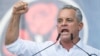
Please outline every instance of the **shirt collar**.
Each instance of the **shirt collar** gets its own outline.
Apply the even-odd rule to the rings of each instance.
[[[73,46],[71,49],[80,49],[77,46],[79,46],[80,48],[83,48],[84,47],[84,44],[82,39],[79,40],[79,42],[76,43],[76,45]],[[60,43],[58,43],[58,48],[64,48],[62,46]],[[78,45],[76,46],[76,45]]]
[[[76,49],[78,48],[78,49],[80,48],[76,47],[79,46],[81,48],[85,47],[84,46],[84,44],[81,38],[78,43],[75,43],[77,44],[72,47]],[[76,45],[77,45],[77,46],[76,46]]]

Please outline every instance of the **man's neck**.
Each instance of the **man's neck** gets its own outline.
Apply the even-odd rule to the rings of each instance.
[[[75,44],[81,39],[79,38],[75,38],[74,37],[73,42],[72,44],[72,41],[71,40],[67,41],[60,41],[60,43],[63,47],[64,48],[68,51],[69,51],[74,45],[73,43],[75,43]]]

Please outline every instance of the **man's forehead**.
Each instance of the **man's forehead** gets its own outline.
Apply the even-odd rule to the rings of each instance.
[[[76,14],[76,11],[73,9],[63,9],[59,11],[58,16],[58,17],[63,16],[69,16],[70,15],[71,16]]]

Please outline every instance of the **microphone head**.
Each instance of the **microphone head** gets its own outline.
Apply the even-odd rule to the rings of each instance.
[[[73,34],[71,32],[71,40],[73,40]]]
[[[61,33],[59,33],[56,40],[57,42],[59,40]]]
[[[59,39],[61,34],[65,29],[64,29],[60,31],[62,32],[60,33],[59,33],[56,40],[57,42]],[[71,32],[71,35],[70,39],[73,40],[73,34]]]
[[[59,33],[58,34],[56,41],[58,41],[60,37],[61,34],[64,30],[61,30],[61,33]]]

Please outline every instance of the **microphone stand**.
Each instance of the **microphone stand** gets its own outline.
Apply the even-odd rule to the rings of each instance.
[[[59,39],[61,34],[59,32],[57,39],[55,40],[57,41],[43,49],[32,55],[33,56],[34,56],[43,51],[56,44]]]
[[[89,56],[95,55],[96,56],[98,55],[94,54],[90,54],[80,47],[73,42],[73,34],[71,34],[71,40],[73,44],[84,52]]]
[[[33,55],[31,56],[34,56],[41,52],[54,45],[54,43],[55,45],[57,41],[52,44],[43,49],[39,51]]]

